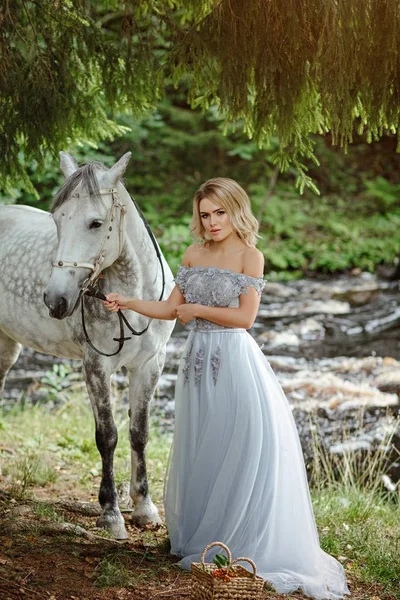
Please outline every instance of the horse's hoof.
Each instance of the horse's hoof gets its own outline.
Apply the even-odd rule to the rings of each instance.
[[[122,540],[129,539],[125,528],[124,520],[121,516],[122,521],[115,517],[112,518],[101,515],[97,521],[96,526],[105,529],[109,530],[111,534],[116,540]]]
[[[111,526],[110,530],[113,536],[116,540],[124,540],[128,539],[128,535],[124,525],[116,525],[118,524]]]
[[[162,525],[162,521],[155,506],[153,504],[152,507],[147,506],[147,510],[144,510],[144,508],[136,510],[132,513],[131,518],[132,523],[137,527],[144,527],[148,525],[158,526]]]
[[[131,520],[134,525],[138,527],[144,527],[149,525],[157,526],[163,524],[159,516],[158,511],[156,507],[149,496],[145,497],[146,498],[140,497],[133,498],[133,500],[135,507],[133,512],[131,516]]]
[[[142,528],[148,525],[158,526],[162,525],[162,521],[158,515],[155,517],[150,517],[146,515],[135,515],[133,514],[131,518],[132,524],[136,526],[137,527]]]

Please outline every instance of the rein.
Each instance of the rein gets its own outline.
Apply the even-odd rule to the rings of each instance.
[[[94,346],[88,334],[85,321],[84,310],[84,295],[94,297],[104,301],[106,297],[103,293],[97,290],[97,282],[106,253],[106,246],[112,230],[117,207],[120,209],[119,236],[119,254],[121,254],[124,240],[124,217],[127,211],[126,207],[119,202],[116,188],[100,189],[98,195],[112,194],[112,205],[110,211],[108,226],[108,233],[103,242],[99,253],[93,263],[62,261],[57,261],[53,262],[53,267],[91,268],[92,273],[84,282],[81,289],[80,296],[82,326],[86,341],[94,351],[103,356],[109,357],[117,355],[123,348],[125,341],[131,340],[133,336],[125,337],[125,325],[134,336],[141,336],[147,331],[151,323],[152,319],[150,319],[146,327],[140,331],[136,331],[130,324],[128,320],[119,308],[117,313],[119,320],[119,328],[120,336],[112,340],[118,342],[118,347],[116,351],[112,353],[105,353]],[[155,249],[161,267],[162,277],[162,289],[158,301],[162,300],[165,289],[165,272],[159,247],[151,229],[135,199],[131,197],[135,207],[139,214]],[[79,193],[72,195],[79,198]]]

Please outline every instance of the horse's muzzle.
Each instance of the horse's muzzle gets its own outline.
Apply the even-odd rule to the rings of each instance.
[[[69,310],[68,301],[62,296],[58,297],[52,301],[49,301],[46,293],[44,293],[43,298],[44,298],[44,302],[49,309],[49,313],[50,317],[55,318],[61,320],[69,315]]]

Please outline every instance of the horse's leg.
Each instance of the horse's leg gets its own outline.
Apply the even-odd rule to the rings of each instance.
[[[16,361],[19,355],[22,346],[17,342],[13,340],[4,333],[0,331],[0,397],[2,394],[6,377],[9,370],[13,365]]]
[[[131,458],[131,477],[130,494],[134,504],[134,510],[132,514],[132,520],[136,525],[143,526],[148,523],[159,524],[161,520],[156,507],[153,503],[149,494],[148,485],[145,453],[145,449],[148,439],[148,414],[149,404],[155,390],[164,363],[165,353],[160,353],[139,368],[129,370],[130,430]]]
[[[110,373],[101,358],[95,355],[85,359],[85,373],[86,383],[95,419],[96,437],[96,443],[102,459],[102,476],[99,493],[99,502],[102,509],[102,513],[97,522],[97,526],[109,529],[114,537],[118,539],[127,539],[127,535],[124,520],[119,509],[117,493],[114,480],[113,464],[115,448],[117,444],[118,436],[112,413],[110,393]]]

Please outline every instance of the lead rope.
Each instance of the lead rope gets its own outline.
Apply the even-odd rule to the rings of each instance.
[[[96,348],[90,339],[86,327],[84,313],[84,296],[86,295],[100,299],[104,301],[106,298],[104,294],[96,289],[97,281],[93,284],[89,283],[82,292],[81,297],[81,308],[82,326],[86,341],[92,349],[102,356],[110,357],[118,354],[123,348],[125,341],[131,340],[133,337],[125,337],[125,324],[134,336],[141,336],[147,331],[151,323],[152,319],[150,319],[146,327],[140,332],[136,331],[130,324],[128,320],[119,308],[117,313],[119,320],[120,334],[120,338],[113,338],[113,341],[118,342],[118,349],[112,353],[106,353]],[[159,247],[153,233],[140,208],[137,204],[134,198],[131,198],[143,222],[154,247],[161,267],[162,277],[162,290],[158,301],[162,300],[165,289],[165,271]],[[124,216],[121,212],[121,218]],[[120,228],[120,236],[121,234],[121,226]]]

